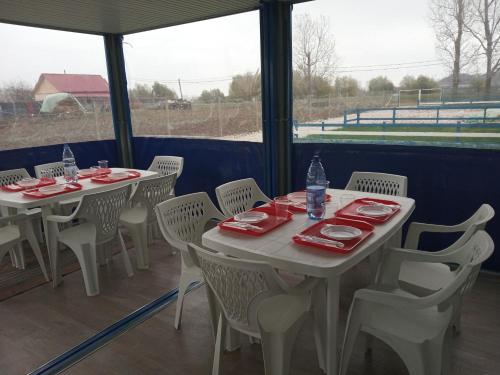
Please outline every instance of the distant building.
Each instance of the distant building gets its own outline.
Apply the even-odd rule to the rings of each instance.
[[[43,101],[47,95],[58,93],[67,93],[72,95],[81,101],[86,103],[93,102],[109,102],[109,89],[107,81],[101,75],[85,74],[60,74],[42,73],[39,78],[34,90],[34,96],[36,101]]]

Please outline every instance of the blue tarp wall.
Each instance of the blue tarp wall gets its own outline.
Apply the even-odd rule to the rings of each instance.
[[[454,224],[466,219],[484,202],[489,203],[500,212],[500,173],[496,170],[500,164],[500,151],[456,148],[320,143],[296,143],[293,147],[293,190],[302,189],[305,184],[305,175],[312,155],[319,150],[332,187],[343,189],[353,171],[379,171],[409,176],[408,195],[416,200],[416,208],[411,220],[433,223]],[[260,185],[264,186],[264,167],[263,144],[259,143],[196,139],[174,138],[136,137],[133,143],[136,168],[147,168],[155,155],[176,155],[185,157],[184,171],[176,187],[176,194],[184,194],[199,191],[207,191],[215,200],[214,188],[221,184],[239,178],[254,177]],[[27,149],[0,151],[0,170],[22,167],[28,168],[32,172],[32,165],[59,160],[62,149],[61,145]],[[81,168],[96,164],[97,160],[108,159],[111,166],[117,165],[115,140],[71,144],[78,164]],[[444,247],[449,238],[443,241],[433,237],[424,237],[424,247],[430,249]],[[487,228],[496,243],[500,243],[499,219],[495,218]],[[497,251],[485,265],[486,269],[500,271],[500,252]]]

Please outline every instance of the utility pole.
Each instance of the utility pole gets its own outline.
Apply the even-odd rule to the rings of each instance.
[[[181,85],[180,78],[178,78],[178,82],[180,93],[181,100],[183,100],[183,96],[182,89]]]

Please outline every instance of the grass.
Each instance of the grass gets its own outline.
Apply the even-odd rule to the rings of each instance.
[[[449,132],[456,133],[458,128],[450,126],[434,126],[424,127],[402,126],[396,126],[391,128],[392,125],[380,126],[361,126],[353,125],[351,126],[345,126],[338,129],[330,129],[326,128],[324,129],[332,132],[339,131],[377,131],[384,132],[388,133],[392,131],[397,132]],[[459,132],[466,133],[474,133],[478,132],[487,133],[500,133],[500,127],[496,128],[485,128],[478,126],[479,127],[467,128],[461,128]]]
[[[405,136],[375,135],[352,135],[318,134],[312,134],[305,137],[306,139],[315,140],[313,139],[330,140],[372,140],[376,141],[379,140],[398,141],[421,142],[439,142],[446,143],[475,144],[479,143],[500,144],[500,138],[480,137],[460,138],[432,136]]]

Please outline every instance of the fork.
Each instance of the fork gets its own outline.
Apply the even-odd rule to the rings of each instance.
[[[297,237],[304,240],[311,242],[322,244],[325,244],[332,245],[338,248],[344,248],[344,243],[338,241],[322,238],[322,237],[307,235],[298,234]]]

